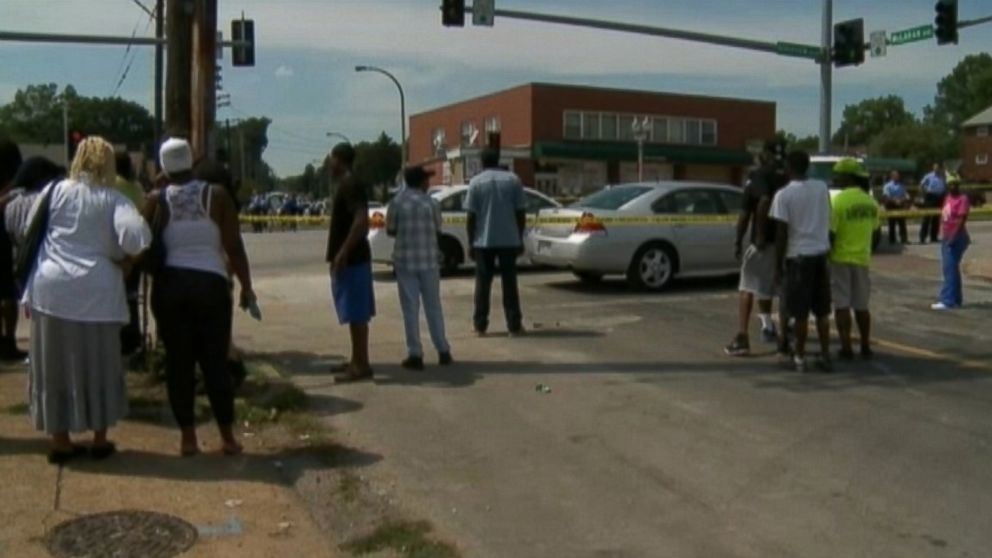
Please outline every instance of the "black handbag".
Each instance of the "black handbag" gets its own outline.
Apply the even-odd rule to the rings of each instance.
[[[166,258],[166,249],[164,241],[164,230],[168,221],[168,207],[166,199],[166,188],[161,188],[151,225],[152,233],[152,240],[149,247],[141,258],[139,267],[143,272],[153,276],[157,275],[165,268]]]
[[[46,238],[49,226],[51,198],[58,183],[54,183],[45,189],[38,201],[25,235],[24,242],[17,254],[17,258],[14,264],[14,278],[19,291],[24,292],[34,270],[42,245]]]

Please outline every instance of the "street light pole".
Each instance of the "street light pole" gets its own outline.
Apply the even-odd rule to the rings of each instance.
[[[335,132],[327,132],[325,137],[331,138],[335,138],[333,137],[339,138],[345,142],[350,144],[351,142],[349,138],[343,134]]]
[[[400,143],[402,155],[402,161],[401,166],[405,166],[407,162],[406,122],[405,107],[405,96],[404,91],[400,83],[394,75],[384,69],[372,66],[361,65],[355,67],[355,72],[374,72],[382,74],[389,78],[396,86],[399,92],[400,98],[401,128],[401,134]]]

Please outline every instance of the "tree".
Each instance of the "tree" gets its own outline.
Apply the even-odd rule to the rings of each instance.
[[[914,123],[889,128],[880,133],[872,142],[870,148],[871,155],[877,157],[911,159],[916,162],[918,170],[924,170],[935,161],[944,161],[953,157],[957,151],[957,144],[953,136],[949,136],[943,128],[930,124]]]
[[[60,93],[56,84],[29,85],[16,93],[12,102],[0,107],[0,128],[17,141],[25,143],[58,144],[64,142],[63,104],[68,106],[69,128],[90,135],[99,135],[114,144],[123,145],[131,150],[149,151],[153,143],[153,118],[147,109],[136,103],[119,98],[81,97],[70,84]]]
[[[375,187],[381,187],[380,199],[385,199],[389,186],[393,185],[402,165],[402,151],[399,145],[383,131],[375,142],[362,142],[355,145],[356,157],[353,172],[360,182]]]
[[[916,119],[912,113],[906,109],[903,99],[895,94],[883,97],[864,100],[857,104],[847,106],[844,110],[842,124],[832,140],[835,145],[841,145],[864,146],[870,144],[871,140],[889,128],[903,126],[914,123]]]
[[[937,94],[933,105],[925,108],[927,122],[958,134],[960,126],[964,121],[992,105],[992,56],[989,52],[965,57],[937,86]]]
[[[263,154],[268,145],[267,130],[272,121],[266,117],[251,117],[241,121],[232,127],[231,137],[230,156],[232,173],[242,179],[242,191],[250,192],[255,191],[270,191],[276,186],[277,180],[273,171],[263,159]],[[242,153],[244,157],[244,164],[242,167]],[[240,176],[243,168],[244,176]]]
[[[819,135],[809,135],[801,138],[790,132],[779,130],[776,134],[777,138],[785,141],[787,145],[787,149],[796,149],[810,152],[814,152],[818,151],[819,145]]]

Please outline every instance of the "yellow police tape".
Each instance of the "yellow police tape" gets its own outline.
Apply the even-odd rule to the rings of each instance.
[[[581,223],[608,226],[692,225],[731,224],[738,222],[739,215],[734,214],[725,215],[669,215],[601,217],[586,215],[579,217],[556,217],[552,216],[528,217],[528,226],[544,225],[576,225]],[[323,216],[301,217],[275,216],[241,216],[241,222],[246,225],[289,226],[320,226],[328,224],[330,217]],[[913,209],[915,210],[880,211],[880,220],[893,219],[901,219],[914,220],[941,215],[940,209]],[[981,220],[992,216],[992,208],[980,208],[971,210],[970,219]],[[443,216],[443,224],[448,225],[464,225],[468,219],[464,216],[449,216]],[[380,218],[384,218],[384,211]]]

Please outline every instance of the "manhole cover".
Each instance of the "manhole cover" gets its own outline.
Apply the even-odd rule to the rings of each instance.
[[[54,528],[47,539],[47,548],[52,555],[59,558],[94,558],[101,557],[124,558],[170,558],[188,550],[197,540],[197,531],[195,527],[176,517],[153,512],[139,511],[117,511],[85,516],[64,522]]]

